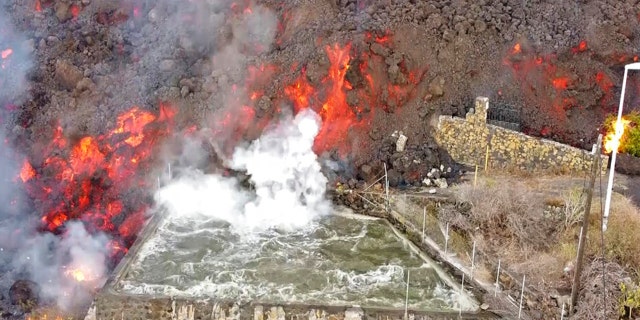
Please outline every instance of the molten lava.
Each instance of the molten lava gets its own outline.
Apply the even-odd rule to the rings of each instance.
[[[604,138],[604,149],[606,153],[617,152],[620,145],[620,141],[623,135],[624,135],[625,127],[629,125],[630,121],[626,119],[622,118],[620,121],[616,121],[613,132],[609,132]]]
[[[351,85],[345,78],[349,68],[351,44],[341,47],[335,44],[331,46],[326,46],[325,51],[330,63],[328,74],[322,83],[326,86],[325,98],[320,102],[319,106],[310,102],[319,100],[315,96],[317,91],[308,83],[304,71],[295,83],[285,88],[285,93],[294,103],[294,109],[298,111],[309,107],[318,112],[322,120],[322,126],[315,140],[314,151],[320,153],[327,151],[334,147],[338,146],[343,152],[347,151],[348,146],[346,142],[347,134],[353,125],[357,124],[356,114],[347,103],[346,91],[353,89]]]
[[[118,116],[115,128],[104,135],[96,137],[86,136],[79,139],[74,143],[65,138],[61,127],[56,127],[49,143],[43,148],[44,156],[34,158],[24,162],[19,177],[29,194],[35,201],[36,210],[43,213],[41,220],[44,230],[58,233],[65,223],[72,219],[82,220],[89,230],[105,232],[113,237],[111,249],[114,254],[122,254],[133,241],[144,220],[144,214],[148,206],[144,196],[131,197],[127,195],[146,188],[144,175],[149,166],[150,155],[159,138],[166,136],[170,132],[172,116],[176,113],[166,105],[162,105],[160,115],[155,115],[138,107],[134,107]],[[82,274],[74,272],[73,276],[76,280],[87,276]]]

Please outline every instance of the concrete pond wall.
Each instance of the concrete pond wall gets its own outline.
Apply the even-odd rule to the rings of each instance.
[[[513,169],[530,172],[577,173],[585,173],[589,171],[593,162],[593,156],[592,152],[545,139],[528,136],[522,133],[493,125],[487,123],[487,112],[489,108],[489,98],[478,97],[475,102],[475,108],[469,111],[464,119],[450,116],[439,116],[436,134],[436,140],[441,147],[448,151],[453,160],[462,164],[473,166],[478,165],[481,169],[487,164],[488,168]],[[608,156],[601,155],[602,165],[605,171],[608,164]]]

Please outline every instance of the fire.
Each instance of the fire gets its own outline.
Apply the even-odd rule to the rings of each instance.
[[[35,3],[34,8],[37,12],[41,12],[42,11],[42,7],[41,2],[40,0],[35,0]]]
[[[610,132],[605,136],[604,141],[604,149],[606,153],[611,153],[615,151],[617,152],[620,145],[620,140],[624,134],[625,128],[627,126],[630,124],[630,120],[625,119],[621,117],[621,120],[616,122],[614,126],[614,132]]]
[[[80,269],[75,269],[71,270],[68,270],[66,274],[73,278],[75,281],[80,282],[86,281],[87,279],[85,272]]]
[[[327,77],[323,80],[323,84],[327,85],[325,97],[321,103],[318,112],[322,120],[322,126],[316,138],[314,147],[316,152],[320,153],[328,150],[334,146],[345,146],[344,140],[352,125],[356,124],[356,115],[347,103],[346,91],[352,89],[351,84],[345,79],[351,58],[350,53],[351,47],[350,43],[341,48],[337,43],[332,46],[326,46],[325,51],[329,60],[330,64]],[[296,80],[294,84],[286,88],[285,92],[289,98],[293,101],[296,111],[310,107],[316,107],[310,103],[315,93],[314,88],[306,81],[306,76],[303,71],[301,76]]]
[[[172,118],[176,114],[169,106],[162,104],[158,116],[135,106],[117,117],[115,128],[103,135],[82,137],[75,142],[66,139],[60,126],[56,127],[48,144],[42,149],[43,154],[24,163],[19,176],[31,198],[36,200],[36,210],[42,212],[42,228],[47,231],[56,232],[67,221],[74,219],[84,221],[90,231],[102,231],[112,235],[114,239],[110,247],[116,255],[124,252],[134,239],[144,220],[147,207],[144,197],[126,197],[134,190],[146,188],[144,175],[148,165],[155,143],[170,131]],[[70,276],[78,280],[91,278],[85,270],[71,272]]]

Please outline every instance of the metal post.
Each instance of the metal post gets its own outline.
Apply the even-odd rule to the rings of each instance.
[[[484,170],[486,173],[488,169],[489,153],[489,147],[488,143],[486,148],[485,163]]]
[[[424,243],[425,238],[426,220],[426,207],[424,207],[423,217],[422,234],[422,243]]]
[[[446,256],[448,252],[448,248],[449,232],[449,223],[446,224],[445,241],[445,246],[444,251]]]
[[[618,139],[616,146],[612,152],[611,157],[611,162],[608,180],[608,184],[606,196],[605,201],[605,205],[603,217],[603,223],[602,228],[603,232],[606,231],[610,209],[611,200],[615,167],[617,151],[619,145],[619,141]],[[624,102],[625,93],[628,70],[640,70],[640,63],[634,63],[625,65],[625,69],[623,77],[623,81],[617,117],[617,120],[615,126],[615,130],[617,131],[622,119],[622,113]]]
[[[563,301],[561,312],[561,320],[564,320],[565,304]]]
[[[475,167],[474,182],[474,188],[475,188],[477,184],[478,171],[478,167],[477,163]]]
[[[172,177],[171,164],[172,163],[168,162],[168,171],[170,179]]]
[[[598,137],[597,143],[591,170],[591,175],[588,189],[586,191],[586,201],[579,240],[576,265],[573,282],[571,296],[571,303],[569,312],[572,313],[576,305],[580,283],[580,279],[582,268],[582,264],[587,236],[591,206],[596,177],[599,175],[600,168],[600,164],[601,155],[600,157],[602,142],[602,133]]]
[[[525,283],[526,275],[523,275],[523,279],[521,293],[519,308],[518,319],[521,319],[523,305],[524,293]]]
[[[385,182],[385,189],[386,199],[385,206],[387,213],[389,210],[389,184],[387,172],[387,167],[385,162],[384,164]]]
[[[462,278],[461,285],[458,302],[459,304],[459,316],[461,316],[462,312],[462,294],[463,294],[465,278],[465,274],[463,272]]]
[[[408,308],[409,290],[410,271],[411,270],[407,269],[407,278],[406,289],[405,304],[405,308],[404,319],[407,320],[408,320]]]
[[[475,261],[476,245],[476,241],[474,241],[473,244],[472,254],[471,267],[471,276],[470,274],[471,280],[473,280],[475,267]]]
[[[496,298],[499,287],[500,267],[501,269],[501,260],[499,260],[498,263],[496,279],[495,285],[495,289],[494,298],[495,296]]]

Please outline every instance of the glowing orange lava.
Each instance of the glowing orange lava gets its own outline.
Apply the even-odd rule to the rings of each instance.
[[[23,183],[33,178],[36,174],[35,170],[28,161],[24,161],[22,168],[19,175],[21,180],[23,181]]]
[[[31,197],[38,200],[36,210],[43,212],[41,220],[44,230],[55,232],[67,221],[74,219],[84,221],[90,231],[100,230],[112,235],[114,239],[110,246],[114,254],[123,254],[134,239],[145,218],[147,203],[138,199],[129,199],[128,194],[137,189],[146,189],[144,176],[154,147],[159,138],[166,136],[172,127],[172,119],[176,112],[169,105],[161,104],[159,116],[135,107],[117,116],[115,128],[103,135],[94,137],[90,136],[81,137],[75,143],[67,140],[60,125],[56,127],[48,145],[44,146],[41,155],[24,162],[18,178],[25,184],[25,188]],[[82,276],[76,273],[74,279]]]
[[[346,142],[347,134],[353,125],[357,123],[355,113],[347,103],[346,92],[352,89],[351,85],[345,78],[349,68],[351,44],[341,47],[336,43],[332,46],[326,46],[325,51],[330,63],[328,74],[323,81],[325,86],[324,98],[317,107],[310,102],[315,99],[316,91],[308,82],[304,71],[294,83],[285,89],[285,93],[293,102],[296,111],[310,107],[317,110],[322,120],[322,126],[315,140],[314,151],[321,153],[335,147],[342,148],[341,152],[346,152],[348,147]]]
[[[614,128],[614,132],[609,132],[604,138],[604,149],[606,153],[612,153],[613,151],[617,151],[620,145],[620,140],[625,132],[625,127],[629,125],[630,121],[626,119],[622,118],[621,121],[616,121]]]
[[[511,51],[511,54],[517,54],[521,52],[522,51],[521,46],[521,44],[520,43],[516,43],[513,47]]]

